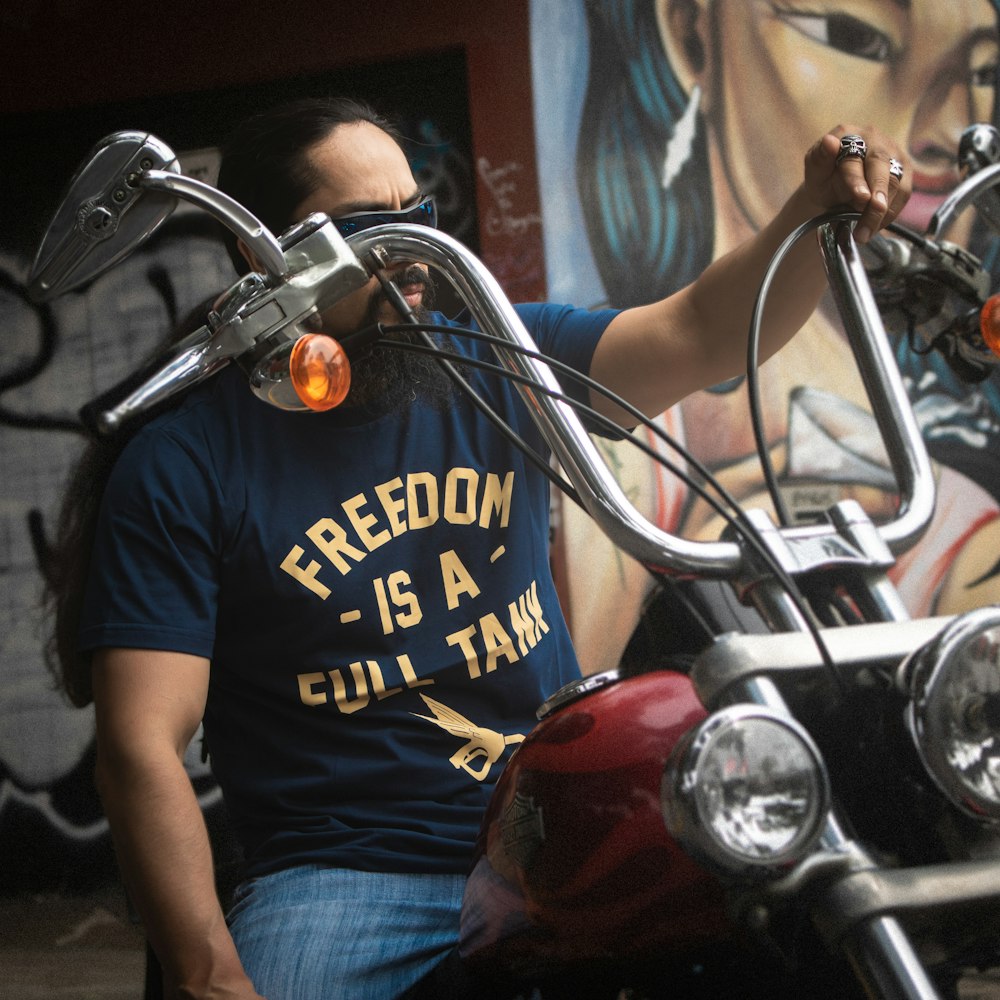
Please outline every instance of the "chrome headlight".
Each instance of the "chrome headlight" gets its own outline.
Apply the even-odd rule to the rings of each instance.
[[[981,820],[1000,821],[1000,607],[986,607],[958,617],[933,640],[909,656],[900,667],[899,680],[910,697],[905,713],[906,723],[925,768],[941,791],[961,810]]]
[[[737,705],[716,712],[686,735],[667,761],[662,786],[662,808],[668,829],[695,857],[728,873],[778,874],[804,857],[812,848],[824,825],[829,807],[829,779],[820,752],[806,730],[793,719],[756,705]]]

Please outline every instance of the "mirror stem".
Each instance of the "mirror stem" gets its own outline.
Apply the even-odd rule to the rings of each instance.
[[[213,186],[181,174],[151,168],[136,175],[135,181],[141,188],[170,193],[203,209],[237,235],[251,249],[270,277],[278,278],[286,274],[288,269],[283,252],[276,238],[253,214],[227,195]]]

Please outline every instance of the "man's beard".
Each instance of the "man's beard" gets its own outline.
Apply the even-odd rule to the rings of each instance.
[[[351,387],[343,406],[383,409],[384,402],[403,402],[419,399],[443,409],[455,395],[456,387],[434,355],[386,346],[393,343],[418,344],[422,342],[421,334],[416,329],[389,333],[375,347],[351,364]],[[423,290],[421,303],[412,313],[420,323],[428,323],[435,292],[433,280],[426,270],[415,264],[389,278],[398,289],[419,284]],[[373,326],[379,322],[379,313],[389,298],[381,286],[371,297],[364,322],[364,326]],[[399,324],[407,322],[400,317]]]

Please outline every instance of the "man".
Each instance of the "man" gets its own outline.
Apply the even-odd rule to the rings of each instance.
[[[98,781],[126,881],[163,968],[170,997],[389,997],[401,994],[455,946],[463,882],[480,815],[505,758],[531,728],[535,706],[578,672],[548,570],[548,483],[436,371],[386,347],[358,366],[345,407],[320,415],[287,414],[256,402],[235,370],[226,370],[136,433],[107,483],[81,619],[80,646],[92,681],[98,728]],[[781,239],[799,223],[840,203],[861,211],[860,240],[896,217],[909,187],[889,170],[894,146],[866,127],[867,157],[841,154],[841,127],[806,153],[804,180],[771,225],[677,296],[625,312],[588,313],[555,306],[518,307],[542,348],[607,385],[652,416],[691,391],[739,372],[747,319],[764,269]],[[427,208],[395,136],[370,110],[347,101],[314,101],[266,113],[237,132],[225,155],[219,183],[276,231],[314,211],[327,213],[344,231],[388,218],[426,217]],[[247,874],[227,921],[215,896],[209,842],[183,766],[183,752],[203,719],[212,762],[245,853]],[[785,265],[767,319],[766,350],[776,350],[809,315],[826,283],[814,251],[803,247]],[[336,337],[375,320],[399,319],[377,279],[325,312],[322,327]],[[471,369],[474,386],[537,448],[542,444],[512,386]],[[430,285],[424,268],[402,263],[389,273],[411,308],[423,309]],[[455,338],[455,347],[477,357],[487,349]],[[606,415],[627,419],[602,399],[593,400]]]

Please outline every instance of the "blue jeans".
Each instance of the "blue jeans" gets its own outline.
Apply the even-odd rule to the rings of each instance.
[[[429,972],[457,944],[459,917],[465,878],[461,875],[378,873],[304,865],[247,881],[238,887],[227,920],[241,960],[258,993],[270,1000],[387,1000],[398,995]]]

